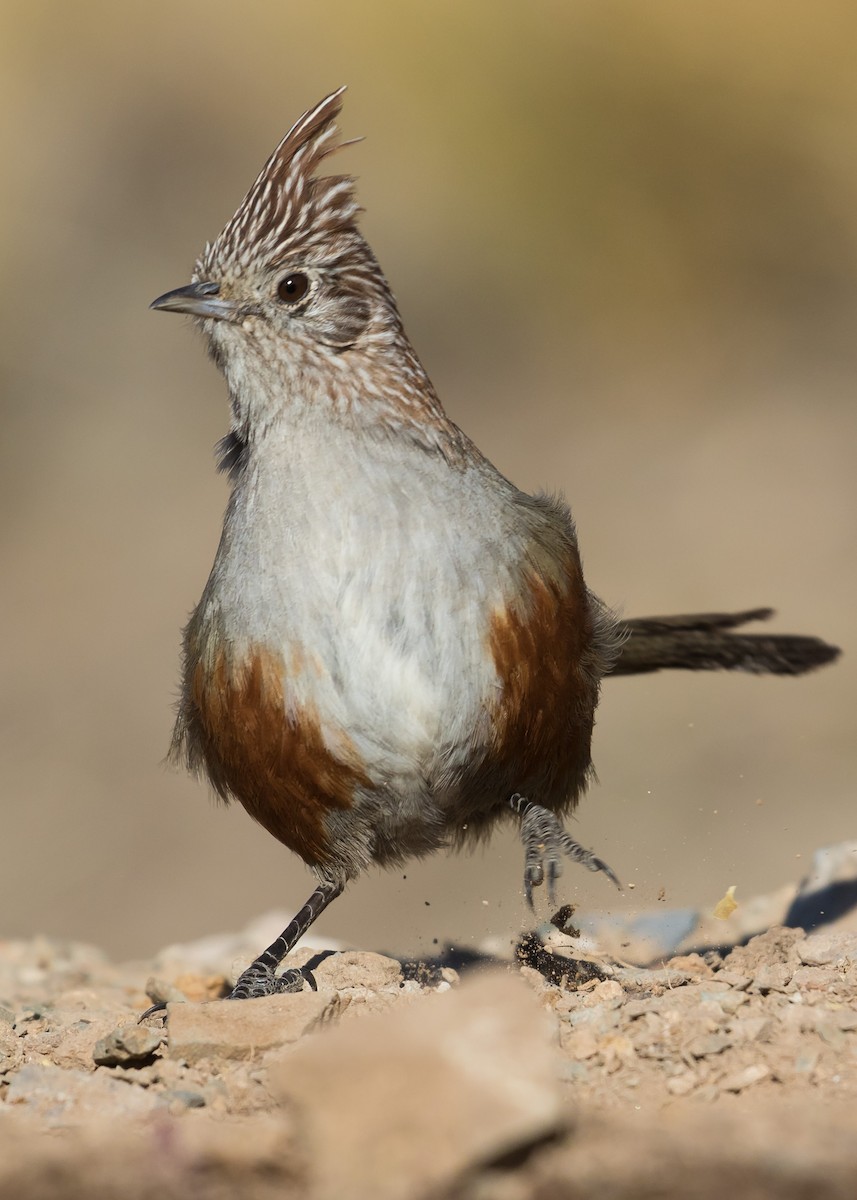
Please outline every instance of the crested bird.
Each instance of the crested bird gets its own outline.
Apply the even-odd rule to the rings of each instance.
[[[277,969],[320,912],[370,863],[385,866],[477,839],[503,820],[517,820],[525,854],[524,885],[528,900],[544,881],[552,897],[564,857],[618,880],[606,863],[573,839],[562,826],[592,778],[590,743],[601,681],[605,676],[681,668],[797,674],[832,660],[839,651],[812,637],[735,633],[745,622],[769,617],[770,609],[621,621],[585,584],[571,510],[559,497],[525,494],[504,477],[447,415],[405,332],[391,289],[360,230],[353,178],[320,170],[340,144],[336,125],[344,88],[301,115],[277,147],[233,216],[197,261],[191,283],[160,296],[151,307],[194,316],[227,383],[232,418],[218,454],[232,487],[214,566],[184,633],[182,687],[170,757],[208,780],[219,798],[239,801],[251,816],[308,864],[318,880],[314,892],[280,937],[241,974],[230,995],[235,1000],[303,987],[301,972]]]

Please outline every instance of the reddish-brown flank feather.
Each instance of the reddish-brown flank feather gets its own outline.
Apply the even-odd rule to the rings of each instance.
[[[514,775],[514,788],[551,808],[564,809],[574,802],[586,781],[590,766],[590,746],[598,678],[587,669],[594,625],[578,562],[572,562],[564,580],[546,579],[532,571],[526,576],[521,599],[493,616],[490,633],[490,648],[503,689],[493,716],[495,766]]]
[[[194,756],[202,760],[213,787],[221,796],[237,798],[254,819],[312,866],[322,865],[329,855],[324,819],[327,811],[351,807],[356,787],[370,785],[348,737],[342,736],[337,754],[325,743],[316,714],[310,709],[286,713],[283,694],[283,663],[280,656],[258,647],[238,663],[230,663],[224,653],[218,650],[210,667],[202,658],[195,664],[186,701],[186,722],[194,742]]]

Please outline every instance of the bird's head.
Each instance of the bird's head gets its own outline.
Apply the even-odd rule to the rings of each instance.
[[[410,431],[432,445],[449,423],[404,333],[395,300],[373,254],[356,225],[360,210],[350,175],[318,175],[321,164],[342,146],[336,124],[344,88],[340,88],[307,112],[289,130],[216,240],[208,245],[196,263],[191,283],[161,296],[150,307],[195,316],[208,339],[212,355],[227,378],[233,409],[233,435],[245,443],[300,405],[336,413],[355,412],[366,424]]]

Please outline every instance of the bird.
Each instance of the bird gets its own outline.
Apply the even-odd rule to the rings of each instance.
[[[238,801],[257,822],[307,864],[317,879],[312,894],[281,935],[241,973],[228,998],[237,1000],[299,990],[306,984],[301,971],[279,968],[315,919],[362,871],[478,841],[505,820],[517,821],[524,850],[524,889],[529,901],[545,880],[551,899],[565,858],[619,881],[607,863],[573,839],[562,825],[592,780],[591,736],[603,678],[668,669],[718,669],[795,675],[833,660],[839,650],[814,637],[735,633],[745,623],[770,617],[770,609],[622,621],[585,584],[570,507],[558,495],[524,493],[503,476],[447,415],[405,331],[392,291],[360,229],[354,178],[322,171],[328,157],[345,146],[337,127],[344,87],[303,113],[280,142],[234,214],[197,260],[190,282],[155,299],[151,308],[193,316],[227,385],[232,419],[217,451],[231,491],[212,571],[183,634],[182,681],[170,759],[206,779],[222,801]]]

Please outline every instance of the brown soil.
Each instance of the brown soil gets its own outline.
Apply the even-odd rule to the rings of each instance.
[[[683,955],[652,970],[599,961],[582,970],[567,958],[576,944],[558,933],[528,957],[559,983],[527,965],[428,968],[416,976],[381,955],[352,952],[318,956],[314,991],[240,1003],[211,1003],[248,950],[231,938],[164,953],[149,964],[114,965],[92,947],[41,940],[0,944],[0,1197],[269,1197],[565,1197],[713,1196],[732,1186],[743,1196],[852,1196],[857,1169],[854,1106],[857,1099],[857,933],[833,929],[812,933],[778,927],[723,955]],[[170,1000],[168,1017],[135,1020],[152,998]],[[579,978],[594,975],[572,990],[564,976]]]

